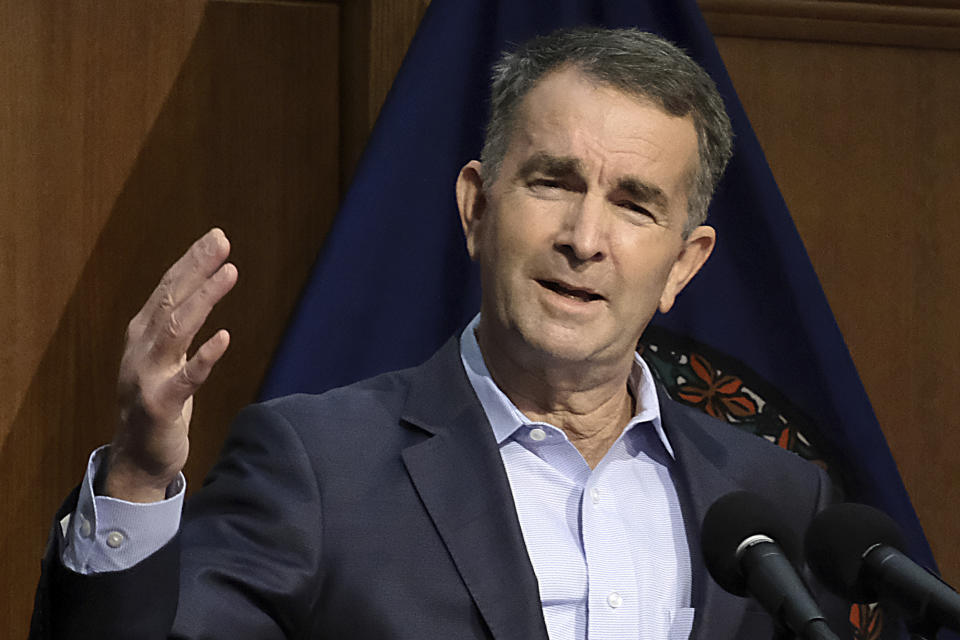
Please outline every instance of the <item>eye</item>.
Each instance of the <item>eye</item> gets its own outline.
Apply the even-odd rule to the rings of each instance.
[[[623,200],[613,203],[617,206],[627,210],[653,218],[653,214],[645,207],[629,200]]]
[[[532,197],[549,200],[557,200],[565,198],[573,190],[568,181],[558,178],[540,177],[538,178],[531,178],[527,183],[527,188]]]
[[[562,182],[556,179],[546,178],[538,178],[532,180],[529,184],[533,187],[537,187],[555,189],[561,189],[565,187]]]

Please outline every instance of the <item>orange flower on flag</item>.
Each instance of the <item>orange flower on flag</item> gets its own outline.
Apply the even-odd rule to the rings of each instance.
[[[696,353],[689,355],[690,367],[695,375],[695,379],[688,381],[677,389],[677,395],[685,401],[701,408],[714,417],[725,420],[740,419],[757,414],[756,402],[742,391],[743,384],[739,377],[731,375],[719,375],[706,358]]]
[[[883,624],[882,610],[877,605],[857,604],[853,604],[851,608],[849,619],[854,631],[854,640],[878,640],[882,634]]]

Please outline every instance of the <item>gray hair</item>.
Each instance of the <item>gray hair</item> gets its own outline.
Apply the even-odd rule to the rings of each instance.
[[[667,113],[680,118],[691,113],[698,140],[699,166],[692,180],[688,201],[688,217],[685,233],[704,222],[711,197],[732,154],[732,129],[723,101],[713,81],[701,67],[676,46],[658,36],[635,29],[578,28],[561,30],[528,41],[512,52],[505,52],[492,70],[491,111],[481,155],[484,183],[491,184],[495,181],[513,134],[519,105],[528,92],[549,72],[567,65],[573,65],[592,79],[628,94],[651,100]]]

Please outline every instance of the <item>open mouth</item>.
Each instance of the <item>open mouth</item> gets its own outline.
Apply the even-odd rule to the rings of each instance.
[[[603,300],[603,296],[588,290],[573,288],[554,281],[537,280],[538,284],[554,292],[569,298],[588,302],[592,301]]]

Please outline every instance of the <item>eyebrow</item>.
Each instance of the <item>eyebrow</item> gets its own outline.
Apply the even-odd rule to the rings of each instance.
[[[632,198],[642,203],[650,203],[662,209],[668,209],[669,200],[663,190],[656,186],[631,176],[618,179],[617,185],[617,189],[624,192]]]
[[[521,164],[517,174],[522,180],[535,173],[541,173],[550,177],[582,176],[584,172],[582,163],[577,157],[563,156],[556,156],[543,152],[537,152]],[[634,176],[625,176],[618,179],[615,190],[623,193],[640,203],[648,203],[663,209],[668,209],[669,199],[662,189]]]
[[[580,177],[583,173],[583,167],[581,162],[578,158],[563,156],[556,156],[543,152],[538,152],[526,160],[518,170],[518,177],[527,179],[531,174],[539,172],[554,177],[568,176],[575,175]]]

